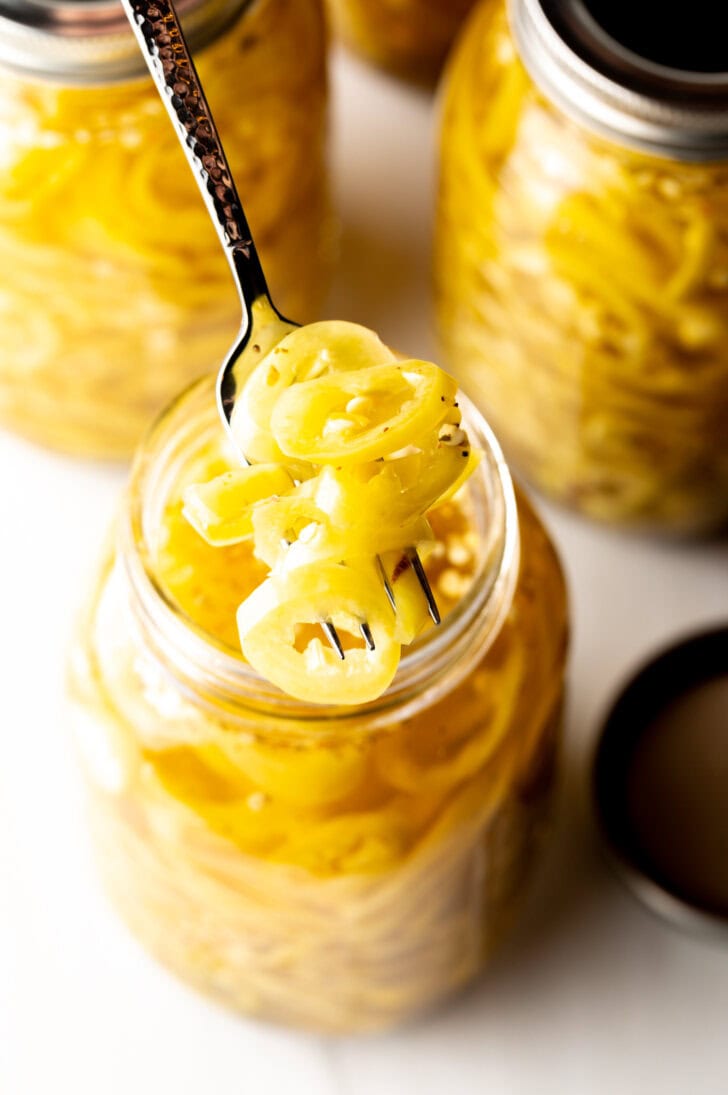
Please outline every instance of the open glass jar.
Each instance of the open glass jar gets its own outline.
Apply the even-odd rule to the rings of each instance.
[[[626,3],[603,4],[597,0],[510,0],[510,4],[487,2],[474,14],[450,67],[442,120],[436,271],[439,326],[450,366],[485,410],[513,463],[548,493],[596,518],[680,532],[703,531],[728,519],[728,72],[713,70],[708,29],[663,9],[648,45],[632,39],[641,32]]]
[[[428,83],[435,82],[454,38],[475,0],[327,0],[335,29],[348,46],[372,63],[414,81]]]
[[[195,985],[256,1016],[325,1031],[360,1030],[391,1025],[448,995],[475,975],[518,911],[548,813],[561,718],[567,608],[561,568],[547,535],[525,499],[514,494],[509,475],[486,424],[472,410],[468,432],[486,453],[468,489],[474,517],[468,534],[444,545],[453,556],[475,541],[473,573],[442,623],[407,649],[393,683],[380,699],[355,708],[317,706],[293,700],[255,674],[223,639],[214,579],[186,560],[211,551],[188,526],[189,555],[169,562],[171,538],[185,542],[177,499],[180,484],[196,476],[221,434],[210,381],[192,387],[157,424],[138,457],[124,507],[81,624],[69,671],[73,724],[89,786],[92,825],[106,886],[133,931],[159,958]],[[229,555],[220,583],[239,580],[244,556]]]
[[[25,0],[0,15],[0,129],[2,136],[0,183],[0,265],[7,272],[0,295],[0,422],[39,441],[81,454],[127,456],[154,415],[179,389],[223,358],[240,324],[239,302],[220,245],[123,12],[113,0]],[[324,153],[326,102],[325,29],[321,0],[181,0],[180,13],[249,217],[276,302],[298,321],[314,317],[324,291],[331,247]]]

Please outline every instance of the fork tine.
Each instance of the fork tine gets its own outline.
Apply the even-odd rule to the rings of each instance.
[[[341,660],[345,659],[344,651],[339,637],[335,627],[331,620],[321,620],[321,626],[332,648],[338,655]]]
[[[360,624],[360,632],[369,651],[373,651],[376,649],[373,637],[368,623],[365,621]]]
[[[396,613],[396,609],[395,596],[385,570],[381,557],[377,554],[376,561],[384,587],[385,593],[392,609]]]
[[[434,624],[438,625],[441,621],[440,614],[436,603],[435,598],[424,570],[423,565],[416,548],[412,548],[407,551],[407,556],[412,566],[416,576],[426,598],[429,614]]]

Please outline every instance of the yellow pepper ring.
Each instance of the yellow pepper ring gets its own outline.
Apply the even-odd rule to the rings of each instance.
[[[432,528],[424,517],[414,517],[405,523],[385,524],[361,507],[357,515],[358,520],[345,524],[336,524],[311,498],[296,492],[261,502],[255,509],[252,518],[256,557],[272,568],[283,566],[287,568],[324,560],[339,562],[373,557],[384,552],[401,550],[410,546],[423,548],[434,540]]]
[[[239,607],[237,618],[242,650],[249,663],[263,676],[295,698],[313,703],[348,704],[363,703],[382,693],[393,679],[400,658],[400,645],[394,639],[395,619],[380,583],[372,572],[334,563],[317,563],[270,576]],[[373,651],[357,645],[347,650],[343,662],[311,628],[317,628],[325,619],[333,623],[341,637],[358,636],[360,625],[366,621],[374,642]]]
[[[286,469],[280,464],[260,464],[227,471],[209,482],[189,485],[183,492],[183,514],[196,531],[212,546],[225,546],[239,542],[253,533],[252,515],[255,504],[272,495],[284,493],[293,489],[294,481]]]
[[[322,321],[296,329],[269,350],[250,375],[237,399],[232,422],[233,435],[240,448],[253,461],[280,460],[282,455],[270,434],[272,412],[280,396],[296,384],[331,374],[355,370],[395,360],[395,355],[370,329],[344,321]]]
[[[271,430],[278,445],[286,455],[337,466],[375,460],[419,441],[442,423],[455,404],[456,382],[436,366],[427,362],[409,360],[386,365],[379,365],[300,383],[287,390],[278,398],[271,417]]]
[[[433,441],[420,451],[404,456],[361,466],[323,467],[319,475],[307,484],[317,504],[329,517],[333,523],[344,528],[360,527],[365,521],[381,535],[384,530],[411,522],[434,506],[450,498],[468,478],[480,462],[480,451],[473,449],[465,432],[458,427],[447,429],[444,425],[439,428],[442,439],[433,436]],[[381,550],[397,545],[379,545]]]
[[[299,537],[304,530],[309,530],[312,537],[319,536],[323,521],[328,524],[326,517],[312,499],[304,495],[298,490],[289,495],[264,501],[257,507],[252,519],[255,546],[254,555],[272,569],[276,567],[290,555],[291,548],[298,544]]]
[[[385,463],[397,476],[400,483],[400,492],[394,503],[401,512],[422,513],[450,498],[472,473],[480,460],[480,452],[472,449],[469,438],[463,429],[453,423],[443,423],[431,443],[424,443],[421,451]],[[388,506],[387,513],[392,513],[392,509]]]
[[[317,809],[328,806],[347,797],[366,779],[369,761],[368,751],[356,742],[339,740],[316,743],[313,747],[308,743],[277,740],[270,743],[263,738],[248,742],[233,734],[227,749],[236,764],[260,791],[276,801],[304,808]]]

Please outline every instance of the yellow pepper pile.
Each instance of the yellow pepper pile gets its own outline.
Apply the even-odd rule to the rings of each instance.
[[[250,374],[237,402],[231,425],[235,442],[249,464],[228,471],[209,482],[185,488],[183,514],[207,542],[218,547],[252,539],[254,555],[271,570],[267,578],[240,604],[236,619],[244,657],[263,676],[297,699],[319,703],[360,704],[380,696],[395,675],[402,645],[413,641],[428,621],[427,603],[411,565],[411,549],[426,553],[435,538],[425,513],[466,479],[478,461],[461,424],[455,381],[431,362],[399,359],[372,331],[351,323],[331,320],[298,328],[272,348]],[[321,624],[332,624],[341,638],[344,658],[322,638]],[[390,604],[385,578],[395,601]]]

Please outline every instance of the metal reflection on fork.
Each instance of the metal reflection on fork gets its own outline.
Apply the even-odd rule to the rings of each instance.
[[[218,234],[240,297],[242,312],[241,328],[219,371],[217,381],[217,403],[224,425],[229,430],[236,397],[250,365],[242,359],[253,333],[253,317],[262,310],[266,317],[266,328],[279,330],[278,342],[299,325],[283,318],[273,304],[257,251],[215,123],[171,0],[121,0],[160,96],[166,107]],[[422,588],[433,623],[440,623],[439,612],[420,558],[415,548],[406,549],[406,555]],[[321,626],[333,649],[342,660],[346,655],[332,620],[321,619]],[[360,631],[368,650],[376,649],[367,621],[361,621]],[[387,596],[396,613],[395,597],[381,562],[377,557]]]

